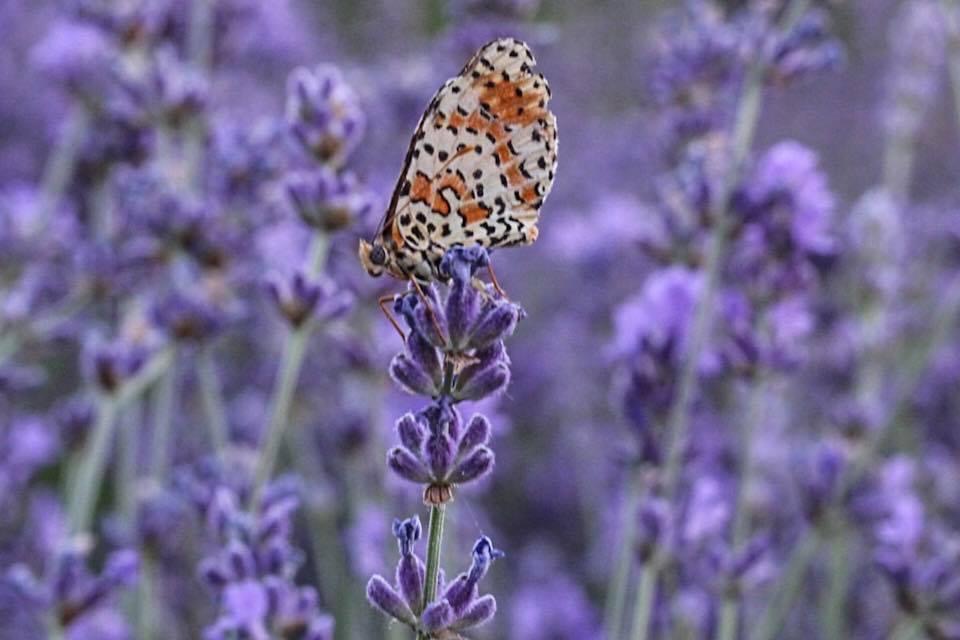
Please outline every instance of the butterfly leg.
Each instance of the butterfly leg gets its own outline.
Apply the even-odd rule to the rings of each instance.
[[[383,313],[387,318],[403,340],[405,339],[405,335],[400,325],[394,316],[386,306],[388,302],[392,302],[396,297],[393,295],[383,295],[378,300],[378,305]]]
[[[505,300],[509,301],[509,298],[506,293],[501,286],[499,282],[493,269],[492,262],[488,262],[487,267],[488,273],[492,284],[496,292]]]
[[[424,305],[430,318],[437,335],[441,342],[445,342],[446,338],[437,318],[432,306],[429,302],[419,283],[414,279],[409,280],[413,285],[421,301]]]

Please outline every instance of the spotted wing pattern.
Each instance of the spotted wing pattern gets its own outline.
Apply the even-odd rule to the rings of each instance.
[[[415,133],[385,225],[410,273],[426,275],[423,262],[435,268],[444,252],[452,246],[477,244],[491,248],[533,243],[536,239],[539,211],[552,186],[557,160],[556,117],[549,111],[550,88],[542,74],[533,72],[535,61],[528,45],[513,39],[500,39],[483,46],[457,76],[447,81],[428,106]]]

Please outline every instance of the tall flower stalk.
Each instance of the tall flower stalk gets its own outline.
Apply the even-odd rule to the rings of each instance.
[[[287,100],[287,117],[290,136],[298,142],[306,168],[290,172],[286,185],[290,201],[302,220],[313,232],[303,268],[287,283],[271,283],[273,298],[289,325],[270,403],[269,416],[256,462],[253,499],[257,500],[273,473],[289,422],[295,392],[311,335],[317,320],[336,316],[346,309],[344,294],[320,279],[326,263],[332,232],[344,229],[365,213],[369,205],[365,195],[350,172],[342,167],[363,134],[364,120],[353,91],[336,68],[322,65],[315,70],[299,68],[290,75]]]
[[[404,352],[397,355],[390,365],[391,376],[405,391],[430,398],[431,403],[415,414],[407,413],[395,425],[401,443],[388,452],[387,465],[398,477],[423,487],[423,501],[430,507],[425,565],[411,553],[412,544],[421,536],[418,518],[393,526],[400,543],[402,556],[395,588],[379,575],[369,581],[366,595],[373,606],[412,628],[423,639],[441,637],[441,632],[462,630],[487,622],[496,611],[492,596],[476,597],[476,584],[485,573],[490,561],[499,555],[485,537],[476,543],[472,570],[447,585],[441,581],[440,570],[445,514],[457,486],[477,481],[491,472],[495,457],[488,445],[492,429],[486,417],[477,413],[465,425],[455,405],[463,401],[477,401],[497,394],[506,388],[510,378],[509,359],[502,341],[513,333],[522,312],[518,306],[500,297],[491,285],[481,285],[473,275],[489,263],[483,247],[453,248],[442,258],[441,271],[451,279],[444,296],[433,285],[425,290],[423,298],[413,290],[396,299],[394,309],[408,326]]]
[[[800,0],[772,9],[755,9],[725,21],[709,3],[700,3],[701,13],[689,17],[694,24],[689,40],[676,44],[677,53],[668,53],[657,78],[657,94],[680,105],[669,112],[674,121],[671,130],[680,149],[679,156],[694,160],[693,170],[681,165],[676,177],[683,198],[689,198],[686,208],[672,205],[680,219],[666,222],[665,227],[683,229],[683,223],[694,227],[678,234],[681,246],[695,237],[698,246],[662,247],[664,255],[700,252],[695,270],[683,269],[663,278],[664,288],[671,277],[684,293],[682,311],[674,312],[669,325],[680,324],[676,329],[662,329],[645,343],[652,353],[648,356],[668,379],[655,380],[656,374],[638,364],[634,380],[649,380],[638,393],[639,402],[659,385],[662,389],[645,411],[655,416],[646,420],[662,426],[664,459],[659,476],[659,487],[638,487],[636,491],[653,491],[669,502],[677,498],[693,409],[705,369],[727,367],[725,355],[707,352],[718,331],[730,331],[739,321],[730,316],[729,294],[723,291],[726,278],[757,278],[756,269],[733,275],[745,265],[729,259],[729,246],[745,233],[744,223],[757,226],[752,235],[772,234],[759,229],[772,222],[751,208],[777,207],[778,197],[771,192],[763,196],[750,195],[745,180],[765,86],[774,81],[786,81],[835,63],[836,55],[816,17],[806,15],[809,3]],[[662,555],[654,552],[641,566],[630,638],[648,638]],[[726,104],[734,104],[727,119],[705,109],[692,113],[686,83],[698,81],[714,93],[700,89],[694,104],[705,103],[722,114]],[[758,356],[741,350],[755,339],[740,334],[733,338],[739,357],[754,366]],[[627,581],[617,578],[611,586],[611,610],[615,612]],[[780,151],[786,169],[802,157],[804,153],[785,148]],[[724,614],[725,628],[735,632],[733,602]],[[608,633],[616,638],[619,622],[608,615]],[[747,349],[764,349],[763,327],[755,329],[760,341]],[[731,44],[739,39],[749,52],[747,58]],[[766,313],[759,304],[753,312],[760,318]],[[749,443],[744,443],[741,453],[748,460]],[[758,278],[760,291],[770,287]],[[629,536],[622,544],[634,545]],[[695,228],[706,221],[706,230]],[[650,423],[641,427],[650,434]],[[717,124],[729,121],[728,129]],[[713,74],[702,78],[690,74]],[[704,101],[703,94],[716,96]]]

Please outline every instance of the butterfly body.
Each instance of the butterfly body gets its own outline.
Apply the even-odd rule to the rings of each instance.
[[[500,39],[483,46],[469,61],[459,75],[447,81],[430,102],[417,127],[387,211],[372,242],[360,241],[359,258],[370,276],[388,275],[425,284],[446,278],[439,269],[444,252],[455,246],[481,245],[490,249],[529,244],[537,240],[539,211],[552,186],[557,162],[556,118],[549,109],[550,90],[545,78],[532,70],[536,62],[526,44],[513,39]]]

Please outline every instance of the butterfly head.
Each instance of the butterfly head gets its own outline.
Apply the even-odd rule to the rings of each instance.
[[[391,271],[391,257],[386,247],[379,241],[369,242],[361,240],[359,246],[358,254],[361,264],[370,276],[377,277],[381,276],[385,271]]]

